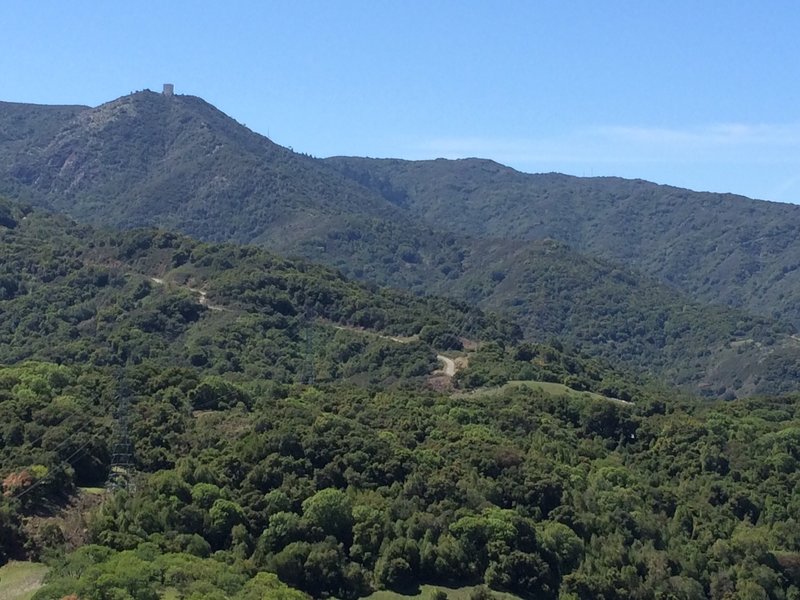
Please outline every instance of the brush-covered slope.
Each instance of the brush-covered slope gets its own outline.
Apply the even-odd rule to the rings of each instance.
[[[0,561],[49,557],[53,571],[36,597],[202,598],[359,598],[381,588],[406,593],[420,585],[482,585],[523,598],[634,596],[641,599],[724,597],[743,589],[752,597],[792,597],[800,545],[797,534],[798,397],[699,403],[622,377],[599,362],[552,346],[508,343],[516,337],[507,324],[446,300],[417,298],[353,283],[327,268],[279,258],[256,248],[203,243],[162,231],[107,232],[3,203],[0,207],[0,361],[15,363],[0,366]],[[430,371],[433,355],[427,334],[436,329],[442,340],[463,332],[483,341],[456,383],[467,388],[523,379],[503,386],[445,393],[412,385],[416,374]],[[114,406],[127,406],[124,421],[134,460],[128,476],[137,486],[108,494],[91,518],[76,509],[109,473],[122,418]],[[302,373],[309,323],[313,333],[315,384],[293,386]],[[387,336],[416,333],[423,342],[401,343]],[[557,256],[564,246],[546,243],[543,251]],[[381,386],[362,386],[363,377],[377,377]]]
[[[522,328],[527,340],[546,341],[555,337],[588,353],[637,371],[648,373],[696,392],[719,396],[790,391],[797,389],[797,362],[800,357],[800,343],[793,335],[796,329],[791,323],[755,315],[736,308],[703,303],[683,292],[622,265],[576,252],[566,244],[552,240],[524,241],[457,237],[443,233],[435,255],[427,251],[433,246],[415,246],[400,228],[382,223],[374,228],[358,229],[355,225],[315,237],[298,248],[303,254],[334,265],[350,276],[404,284],[415,289],[463,299],[475,306],[511,316]]]
[[[778,314],[800,324],[800,246],[795,235],[800,227],[800,206],[752,200],[731,194],[703,193],[641,181],[616,178],[580,178],[557,174],[526,174],[484,159],[417,161],[385,160],[339,157],[326,160],[347,176],[372,189],[422,221],[449,232],[463,235],[523,240],[551,238],[567,242],[578,251],[610,259],[648,273],[702,301],[731,305],[764,315]]]
[[[297,381],[310,373],[329,381],[351,376],[374,382],[424,376],[437,367],[432,346],[424,341],[399,344],[389,336],[415,336],[425,327],[453,337],[467,335],[474,339],[514,340],[518,334],[514,326],[449,300],[416,297],[354,283],[334,271],[302,261],[289,261],[253,247],[205,244],[174,234],[153,230],[137,230],[124,233],[92,230],[63,218],[25,210],[4,202],[0,206],[0,335],[0,362],[11,363],[29,359],[81,364],[120,365],[129,361],[158,360],[215,373],[257,374],[281,382]]]
[[[551,238],[566,242],[577,251],[606,258],[647,273],[701,301],[735,306],[762,315],[778,315],[800,325],[800,248],[793,235],[800,227],[800,207],[752,200],[728,194],[711,194],[617,178],[580,178],[554,174],[527,175],[487,160],[398,161],[339,157],[321,161],[288,150],[247,129],[199,98],[139,92],[94,108],[0,103],[0,191],[92,222],[126,226],[158,225],[209,240],[259,243],[276,250],[314,254],[315,242],[329,235],[375,238],[363,256],[354,256],[348,267],[392,284],[423,290],[440,265],[458,269],[436,236],[445,232],[462,237],[525,240]],[[373,268],[366,258],[374,248],[386,260],[389,250],[397,260],[389,269]],[[384,228],[394,229],[383,242]]]
[[[259,244],[279,252],[310,256],[359,274],[363,279],[425,293],[427,283],[444,262],[457,269],[457,261],[453,259],[453,241],[423,225],[417,225],[392,203],[313,158],[293,152],[253,132],[199,98],[181,95],[168,97],[145,90],[93,108],[0,104],[0,122],[22,120],[35,126],[14,128],[13,143],[0,139],[0,191],[83,221],[115,227],[156,226],[185,233],[204,240]],[[335,234],[345,243],[356,236],[369,242],[363,254],[350,258],[345,265],[319,254],[319,240]]]
[[[75,105],[37,105],[21,103],[0,102],[0,143],[5,148],[11,147],[15,142],[19,148],[28,148],[47,144],[67,122],[90,107]]]
[[[617,264],[577,253],[562,242],[547,240],[536,242],[483,242],[465,257],[463,268],[465,275],[452,283],[450,293],[483,307],[489,307],[516,319],[528,339],[558,338],[580,348],[588,354],[658,376],[670,382],[705,394],[721,396],[774,393],[796,390],[800,347],[792,325],[727,307],[703,304],[668,286]]]
[[[138,472],[136,494],[110,493],[83,531],[84,546],[67,554],[58,519],[42,519],[93,468],[94,477],[108,469],[109,409],[116,381],[97,368],[31,364],[0,368],[0,431],[6,437],[0,453],[4,492],[0,497],[0,558],[49,556],[52,572],[37,598],[202,598],[303,600],[305,595],[285,589],[286,584],[314,598],[333,597],[354,600],[380,589],[409,594],[421,584],[452,587],[481,585],[525,599],[590,598],[792,598],[797,589],[796,568],[800,556],[797,452],[800,414],[797,397],[685,404],[659,401],[629,405],[584,394],[552,392],[550,386],[515,385],[458,396],[415,390],[375,390],[331,385],[273,387],[261,379],[228,385],[239,397],[232,409],[190,410],[194,401],[210,391],[190,372],[165,364],[127,368],[125,380],[134,390],[129,418]],[[34,516],[42,526],[38,531],[29,528]],[[46,432],[41,448],[30,443]],[[488,597],[485,590],[475,590],[473,597]]]
[[[350,212],[373,217],[399,218],[399,211],[380,196],[347,179],[313,159],[280,146],[242,126],[201,99],[190,96],[168,97],[145,90],[90,109],[81,110],[48,130],[49,135],[36,135],[22,152],[16,144],[0,144],[6,190],[25,188],[30,202],[66,213],[78,219],[118,226],[160,225],[211,240],[232,240],[246,243],[258,238],[281,239],[302,237],[305,229]],[[26,118],[34,122],[42,110],[32,106]]]

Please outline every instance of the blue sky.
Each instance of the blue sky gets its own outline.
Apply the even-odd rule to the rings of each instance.
[[[525,171],[634,177],[701,190],[729,191],[770,200],[800,203],[800,2],[792,1],[743,2],[715,0],[501,1],[251,1],[71,2],[6,0],[0,4],[5,50],[0,57],[0,99],[19,102],[99,104],[138,89],[159,89],[163,82],[174,82],[177,92],[201,96],[242,123],[282,144],[316,156],[345,155],[420,158],[482,156]]]

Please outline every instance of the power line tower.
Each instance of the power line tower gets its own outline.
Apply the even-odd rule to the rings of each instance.
[[[477,324],[479,317],[479,310],[475,305],[470,305],[468,309],[462,313],[462,316],[457,324],[458,332],[462,337],[469,338],[473,335],[473,329]]]
[[[307,304],[305,314],[305,332],[306,336],[305,361],[305,365],[304,382],[309,385],[314,384],[314,367],[313,344],[313,326],[314,312],[312,304]]]
[[[106,484],[106,488],[110,490],[124,489],[135,491],[134,471],[135,473],[134,448],[130,436],[130,395],[127,386],[120,375],[119,382],[118,403],[115,418],[115,427],[111,466]]]

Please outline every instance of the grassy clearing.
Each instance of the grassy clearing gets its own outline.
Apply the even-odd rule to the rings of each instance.
[[[577,397],[590,398],[594,400],[618,400],[597,393],[585,391],[577,391],[561,383],[534,381],[512,381],[507,384],[509,386],[520,386],[534,389],[538,388],[550,395],[566,395],[572,397]]]
[[[363,600],[431,600],[434,593],[438,590],[445,592],[449,600],[469,600],[471,594],[475,589],[476,586],[468,586],[457,588],[451,588],[442,586],[422,585],[419,591],[416,595],[406,595],[394,592],[384,590],[375,592]],[[500,592],[492,591],[493,596],[500,600],[517,600],[517,597],[510,594]]]
[[[40,563],[12,561],[0,568],[0,597],[4,600],[29,600],[42,585],[42,581],[48,570],[47,566]]]
[[[630,404],[626,401],[592,392],[575,390],[563,384],[559,383],[539,381],[529,381],[515,380],[498,387],[479,389],[473,391],[457,394],[455,396],[466,397],[490,396],[499,394],[511,389],[523,387],[522,388],[534,390],[538,389],[549,395],[555,395],[579,398],[586,398],[594,400],[609,401],[624,404]]]

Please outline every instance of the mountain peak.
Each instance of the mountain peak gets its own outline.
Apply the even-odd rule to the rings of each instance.
[[[317,227],[326,219],[338,219],[343,211],[374,217],[391,215],[394,209],[389,202],[320,162],[276,144],[239,123],[203,99],[192,95],[168,95],[143,89],[95,107],[55,113],[35,144],[21,147],[0,143],[0,193],[18,197],[20,188],[32,203],[67,213],[79,219],[125,227],[151,225],[169,227],[206,238],[246,240],[293,236],[292,231]],[[243,226],[234,231],[227,226],[209,235],[209,223],[224,222],[226,215],[243,213]],[[35,122],[42,111],[32,109],[30,120]],[[310,222],[305,218],[309,211],[319,218]],[[25,138],[23,130],[16,137]]]

